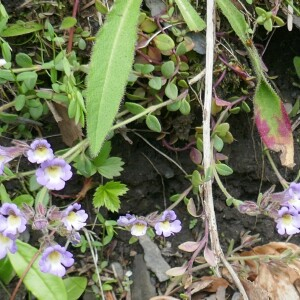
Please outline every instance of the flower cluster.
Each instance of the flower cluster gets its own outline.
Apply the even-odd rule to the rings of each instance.
[[[11,203],[4,203],[0,208],[0,259],[5,257],[8,251],[14,253],[17,251],[16,240],[19,234],[26,230],[26,225],[27,221],[24,215],[16,205]]]
[[[36,179],[39,184],[46,187],[50,190],[62,190],[65,186],[65,181],[69,180],[72,176],[71,166],[62,158],[56,158],[53,153],[51,146],[45,139],[36,139],[28,146],[25,142],[15,141],[15,146],[9,147],[0,146],[0,175],[2,175],[4,171],[4,167],[8,162],[21,155],[25,154],[30,162],[40,164],[39,168],[36,171]]]
[[[278,211],[277,215],[275,218],[276,223],[277,223],[276,227],[279,234],[283,235],[285,234],[292,235],[300,232],[300,183],[291,183],[288,189],[284,191],[283,196],[280,202],[281,207]]]
[[[81,209],[81,205],[76,203],[69,206],[61,212],[57,207],[53,206],[47,211],[43,204],[38,204],[36,210],[25,204],[21,210],[14,203],[4,203],[0,209],[0,260],[6,256],[8,251],[14,254],[17,250],[16,240],[19,234],[26,230],[26,225],[31,224],[33,230],[41,230],[44,236],[42,245],[44,249],[39,264],[41,271],[53,274],[61,277],[65,275],[66,271],[66,267],[70,267],[74,262],[73,256],[66,248],[54,243],[49,232],[56,232],[61,235],[67,237],[73,245],[80,241],[80,237],[78,230],[82,229],[86,224],[88,216],[85,211]]]
[[[51,190],[62,190],[65,186],[65,181],[69,180],[72,176],[71,167],[64,159],[60,158],[55,158],[50,144],[46,140],[42,139],[37,139],[31,143],[30,148],[27,152],[27,156],[29,161],[33,163],[37,163],[41,165],[36,172],[36,178],[38,183],[46,187]]]
[[[182,228],[181,223],[177,218],[176,213],[172,210],[166,210],[159,216],[153,214],[146,217],[137,217],[128,213],[124,216],[120,216],[117,222],[119,226],[123,226],[129,230],[133,236],[141,236],[145,235],[149,226],[154,227],[155,231],[157,235],[163,235],[164,237],[168,237],[176,233],[180,232]]]

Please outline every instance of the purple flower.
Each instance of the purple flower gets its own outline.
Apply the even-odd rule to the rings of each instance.
[[[27,221],[25,217],[15,204],[11,203],[4,203],[0,209],[0,232],[5,236],[13,235],[13,236],[19,233],[21,233],[25,231]]]
[[[164,237],[168,237],[173,234],[176,233],[180,232],[182,228],[180,220],[176,220],[177,216],[173,210],[167,210],[165,211],[164,211],[161,217],[155,225],[156,234],[159,235],[163,235]]]
[[[8,251],[8,249],[11,253],[15,253],[17,250],[16,242],[16,238],[14,237],[8,236],[10,237],[4,236],[1,232],[0,235],[0,260],[6,256]]]
[[[0,175],[3,174],[5,164],[17,157],[23,154],[26,148],[23,143],[22,143],[17,144],[16,142],[16,146],[10,147],[8,147],[0,146]]]
[[[45,249],[43,253],[40,261],[39,264],[41,271],[45,273],[50,273],[57,276],[62,277],[65,275],[66,271],[65,267],[69,267],[73,265],[74,261],[73,256],[73,254],[69,252],[63,247],[59,245],[54,245],[56,246],[50,246]]]
[[[76,203],[75,204],[68,206],[66,210],[64,210],[62,218],[62,221],[66,228],[71,231],[72,229],[79,230],[86,225],[85,221],[87,220],[88,216],[85,212],[84,210],[80,210],[81,206],[80,204]]]
[[[54,158],[54,159],[43,162],[40,166],[36,171],[37,182],[51,190],[59,190],[63,189],[65,185],[65,181],[69,180],[72,176],[71,167],[66,161],[60,158]]]
[[[37,139],[31,143],[30,148],[27,152],[28,160],[33,163],[37,163],[39,164],[47,160],[53,159],[54,157],[53,150],[51,149],[51,145],[44,139]]]
[[[282,204],[284,205],[291,206],[295,208],[300,212],[300,184],[298,183],[291,183],[289,188],[285,191],[284,200]]]
[[[118,225],[121,226],[127,226],[131,225],[137,220],[136,217],[130,214],[126,214],[125,216],[120,216],[117,221]]]
[[[147,228],[147,222],[144,221],[144,220],[136,219],[131,228],[131,234],[134,236],[142,236],[146,234]]]
[[[277,230],[279,234],[284,235],[286,232],[288,235],[292,235],[300,232],[299,227],[300,229],[300,216],[295,208],[291,207],[282,207],[278,212],[278,216],[276,220],[277,225],[276,226]]]

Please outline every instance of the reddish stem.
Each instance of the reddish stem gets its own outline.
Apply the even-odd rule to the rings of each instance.
[[[185,146],[181,148],[177,148],[173,147],[164,139],[162,139],[162,142],[163,146],[172,151],[177,152],[181,152],[185,151],[189,149],[197,143],[195,141],[191,142]]]
[[[75,30],[73,25],[73,27],[69,29],[69,37],[67,49],[67,53],[70,53],[72,50],[73,42],[74,30]],[[72,17],[76,18],[77,13],[79,5],[79,0],[75,0],[73,7],[72,16]]]

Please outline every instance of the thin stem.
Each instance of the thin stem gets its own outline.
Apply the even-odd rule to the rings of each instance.
[[[36,261],[42,250],[42,248],[40,248],[35,254],[32,258],[31,260],[24,271],[19,280],[10,298],[10,300],[14,300],[23,281],[25,277],[34,263]]]
[[[8,109],[9,108],[14,106],[16,102],[15,100],[12,101],[7,103],[0,107],[0,112],[2,112]]]
[[[157,110],[168,105],[176,102],[182,99],[187,95],[188,91],[186,90],[178,96],[175,100],[171,99],[168,100],[162,103],[155,105],[152,106],[146,109],[142,112],[134,116],[123,121],[118,123],[111,127],[111,130],[115,130],[116,129],[124,126],[140,118]]]
[[[173,209],[187,196],[192,189],[193,187],[191,186],[185,190],[179,197],[176,202],[175,202],[171,205],[168,207],[168,210],[172,210]]]
[[[266,149],[265,152],[266,155],[273,170],[279,181],[283,187],[285,189],[289,187],[287,186],[289,186],[287,182],[282,176],[279,172],[270,154],[269,150]]]

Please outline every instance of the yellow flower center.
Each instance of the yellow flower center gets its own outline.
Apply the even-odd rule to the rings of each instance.
[[[54,251],[50,253],[48,257],[49,257],[49,260],[54,263],[56,263],[60,262],[61,258],[61,253],[58,252],[58,251]]]
[[[170,229],[170,222],[167,220],[163,222],[161,222],[161,226],[162,230],[167,231]]]
[[[8,242],[11,240],[9,238],[5,236],[0,233],[0,244],[5,244],[3,245],[8,244]]]
[[[46,156],[48,152],[48,148],[43,146],[39,146],[35,149],[35,153],[39,156]]]
[[[5,156],[1,155],[0,156],[0,163],[4,161],[5,161]]]
[[[75,222],[77,220],[77,216],[75,212],[73,211],[72,211],[68,214],[67,219],[67,220],[71,222]]]
[[[7,219],[9,226],[11,226],[15,227],[15,226],[19,225],[21,220],[19,216],[11,215],[9,215]]]
[[[61,173],[61,167],[59,166],[57,166],[53,165],[55,166],[50,166],[45,169],[45,171],[49,176],[50,177],[55,178],[59,178]]]
[[[292,223],[293,217],[291,215],[287,214],[286,214],[282,216],[283,223],[286,225],[290,225]]]

